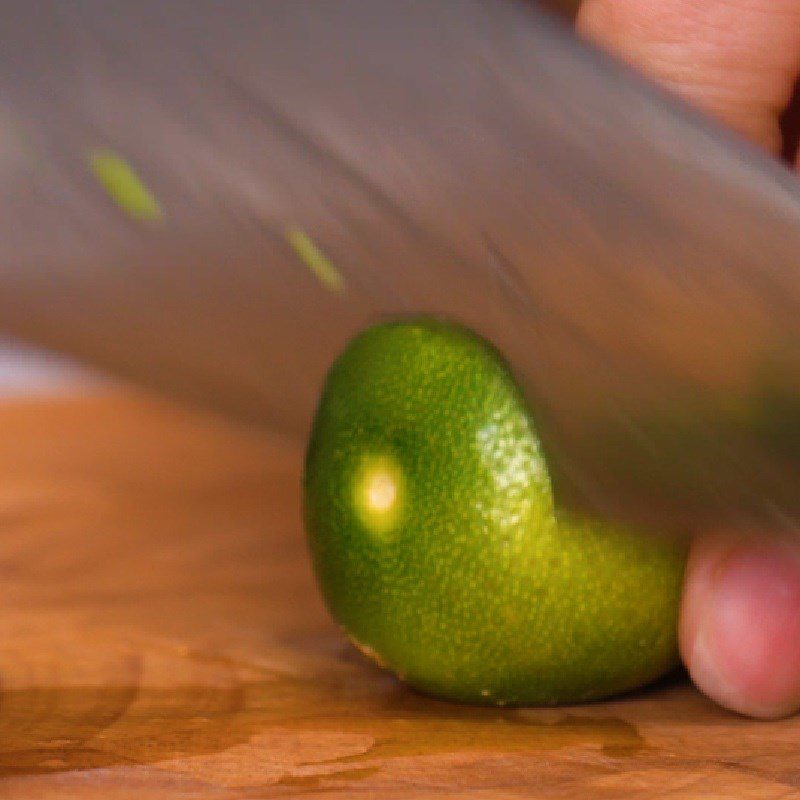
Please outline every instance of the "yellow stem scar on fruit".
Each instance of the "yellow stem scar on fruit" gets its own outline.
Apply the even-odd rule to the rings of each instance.
[[[399,520],[403,503],[404,481],[402,471],[394,458],[388,455],[367,455],[362,460],[354,481],[353,501],[357,513],[366,530],[378,538],[388,537]]]

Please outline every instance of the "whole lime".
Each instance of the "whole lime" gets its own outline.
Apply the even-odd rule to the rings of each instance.
[[[334,364],[324,386],[309,445],[304,478],[305,519],[316,575],[329,610],[361,650],[425,693],[468,702],[503,704],[550,704],[598,698],[637,687],[654,679],[677,664],[676,625],[685,551],[683,544],[595,521],[556,514],[548,470],[530,411],[506,364],[490,344],[461,327],[427,318],[379,325],[358,335]]]

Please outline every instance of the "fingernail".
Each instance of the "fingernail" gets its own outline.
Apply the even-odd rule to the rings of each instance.
[[[709,583],[698,613],[698,623],[693,645],[687,655],[688,668],[697,686],[712,699],[729,708],[749,716],[764,718],[775,718],[791,714],[800,707],[800,553],[797,546],[785,542],[760,540],[737,545],[723,556],[709,574]]]

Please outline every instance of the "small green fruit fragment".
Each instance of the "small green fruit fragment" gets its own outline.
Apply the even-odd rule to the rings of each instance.
[[[89,167],[96,178],[119,208],[132,218],[144,221],[157,221],[162,219],[163,211],[157,199],[144,183],[130,164],[120,156],[109,150],[98,149],[91,152],[88,157]]]

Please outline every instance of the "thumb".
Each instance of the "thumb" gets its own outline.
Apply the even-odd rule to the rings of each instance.
[[[793,87],[800,71],[800,0],[588,0],[584,0],[576,21],[579,30],[655,79],[719,118],[752,140],[777,153],[781,150],[780,118],[790,102]]]

